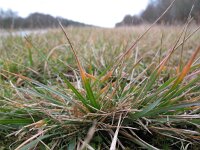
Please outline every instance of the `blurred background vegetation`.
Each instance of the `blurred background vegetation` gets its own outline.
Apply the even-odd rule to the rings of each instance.
[[[46,14],[38,13],[33,13],[28,16],[29,17],[23,18],[17,15],[17,12],[10,10],[4,10],[0,9],[0,28],[12,29],[27,28],[48,28],[57,27],[58,25],[58,20],[60,20],[63,26],[67,27],[68,26],[89,26],[89,25],[82,23],[66,19],[59,17],[54,17],[50,15]],[[185,23],[188,17],[188,14],[190,14],[194,21],[194,23],[199,24],[200,22],[200,1],[198,0],[176,0],[175,4],[174,5],[167,13],[158,23],[159,24],[172,25],[177,25]],[[160,15],[170,4],[173,0],[150,0],[148,5],[146,9],[139,14],[137,15],[126,15],[121,22],[115,24],[116,27],[126,26],[130,26],[144,24],[150,24],[156,20]]]
[[[176,25],[185,23],[188,17],[188,15],[191,11],[191,16],[195,21],[195,23],[199,24],[200,22],[200,1],[198,0],[176,0],[174,5],[167,13],[158,23],[159,24],[161,24]],[[147,7],[141,14],[132,16],[130,15],[126,15],[122,21],[116,24],[116,27],[123,26],[128,26],[137,25],[145,23],[152,23],[159,17],[161,13],[165,11],[165,10],[170,4],[173,0],[151,0]]]
[[[29,28],[33,29],[36,28],[53,28],[58,26],[58,19],[62,24],[64,26],[86,26],[86,24],[70,20],[62,18],[63,17],[54,17],[50,15],[47,14],[37,13],[38,12],[30,14],[28,17],[24,18],[21,17],[17,15],[17,12],[15,12],[9,9],[10,10],[6,10],[0,9],[0,28],[8,29],[12,29]]]
[[[191,10],[191,16],[195,21],[195,23],[199,24],[200,22],[200,1],[198,0],[176,0],[175,4],[174,5],[168,12],[158,23],[159,24],[167,24],[169,25],[174,24],[172,25],[176,24],[176,25],[185,23],[188,17],[188,13],[189,15]],[[152,23],[159,17],[161,13],[165,11],[165,10],[170,4],[173,0],[151,0],[149,4],[145,10],[139,15],[133,15],[135,16],[127,15],[126,15],[122,21],[116,24],[117,27],[122,26],[127,26],[138,25],[144,23]]]

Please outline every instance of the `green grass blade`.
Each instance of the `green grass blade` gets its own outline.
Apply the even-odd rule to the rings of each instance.
[[[41,94],[38,90],[36,91],[25,89],[20,88],[17,90],[28,93],[29,94],[43,98],[46,100],[47,100],[52,103],[58,105],[62,106],[65,105],[61,102],[48,96],[45,94]]]
[[[186,90],[190,89],[190,91],[192,90],[199,89],[199,86],[195,87],[197,86],[194,86],[196,82],[197,83],[200,79],[200,77],[198,77],[194,79],[187,84],[188,85],[182,86],[178,86],[180,87],[173,90],[175,91],[171,91],[171,88],[168,93],[170,94],[166,96],[162,101],[164,101],[163,105],[162,103],[161,106],[162,107],[166,105],[171,105],[177,102],[178,99],[179,101],[179,96],[185,92]],[[171,99],[176,98],[177,96],[177,99],[172,101],[171,100]],[[172,93],[169,93],[170,92]]]
[[[161,107],[160,109],[160,107],[156,109],[153,110],[147,114],[145,115],[148,116],[153,116],[164,113],[166,114],[170,111],[172,111],[176,112],[177,110],[186,109],[190,109],[190,107],[200,106],[200,102],[194,102],[192,103],[186,103],[175,105],[170,106],[166,107]]]
[[[55,134],[49,134],[51,135],[46,134],[48,135],[41,136],[27,144],[20,148],[20,150],[27,150],[33,148],[36,144],[42,140],[43,140],[50,137],[54,135]]]
[[[63,79],[64,81],[67,85],[73,92],[77,97],[79,101],[80,100],[83,104],[83,105],[87,107],[87,109],[91,110],[90,106],[89,108],[89,103],[82,95],[68,80],[64,78]]]
[[[145,95],[146,97],[147,92],[152,89],[153,85],[157,82],[155,82],[158,76],[156,69],[150,76],[148,80],[144,83],[141,89],[140,88],[138,95],[140,96],[136,99],[140,99],[144,98]],[[143,103],[143,102],[144,101],[140,102]]]
[[[96,99],[90,85],[90,83],[88,79],[86,79],[85,83],[84,81],[84,86],[86,90],[87,94],[86,96],[90,102],[90,103],[94,108],[99,109],[100,109],[100,106],[96,100]]]
[[[147,106],[143,108],[141,112],[137,112],[133,114],[131,114],[131,116],[132,118],[137,119],[144,116],[151,111],[157,106],[158,106],[161,100],[162,99],[159,99],[155,101]]]
[[[160,91],[166,88],[172,83],[175,81],[176,77],[174,77],[167,80],[167,81],[160,86],[157,90]]]
[[[62,93],[52,89],[52,88],[49,87],[43,84],[32,80],[31,82],[36,85],[54,94],[60,97],[61,97],[71,103],[73,103],[72,99],[68,96],[64,94],[62,94]]]
[[[11,119],[0,119],[0,124],[6,125],[11,124],[15,124],[16,126],[16,124],[20,125],[24,125],[28,124],[33,123],[33,120],[31,119],[25,119],[13,118]]]
[[[163,97],[163,98],[169,94],[169,92],[167,91],[163,93],[161,93],[163,94],[159,96],[160,93],[164,90],[168,88],[168,86],[177,78],[173,78],[168,80],[164,83],[157,89],[155,93],[153,93],[147,97],[145,99],[142,103],[142,105],[148,105],[146,104],[152,102],[156,98],[161,97],[159,98]]]
[[[28,52],[29,62],[30,66],[33,66],[33,61],[32,52],[30,48],[28,48]]]

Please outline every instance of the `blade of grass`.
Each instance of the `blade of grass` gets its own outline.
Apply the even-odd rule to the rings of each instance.
[[[76,60],[80,73],[80,74],[82,81],[87,93],[87,97],[91,104],[94,108],[99,109],[100,107],[96,100],[96,98],[94,96],[93,92],[91,88],[90,83],[86,75],[86,73],[81,65],[80,61],[79,60],[76,52],[72,45],[71,41],[69,39],[67,34],[64,29],[64,28],[61,23],[60,21],[59,23],[61,28],[66,37],[69,44]]]
[[[117,129],[116,130],[113,138],[112,141],[110,148],[110,150],[115,150],[116,148],[117,141],[118,137],[117,139],[120,128],[121,124],[120,126],[121,122],[121,116],[123,115],[120,115],[118,122]]]
[[[88,106],[90,105],[87,99],[85,99],[79,91],[66,79],[65,79],[63,75],[60,76],[62,76],[64,81],[67,85],[74,93],[78,98],[90,112],[91,111],[93,110]]]
[[[51,135],[48,134],[46,135],[41,136],[27,144],[23,146],[16,148],[16,150],[26,150],[32,148],[34,148],[36,144],[42,140],[43,140],[50,137],[54,135],[55,134],[49,134]]]
[[[183,69],[181,73],[175,82],[171,89],[172,90],[176,88],[181,81],[182,83],[182,81],[190,70],[191,66],[199,52],[200,52],[200,45],[195,51],[190,59],[186,65]]]
[[[45,90],[49,91],[58,96],[66,100],[71,103],[75,104],[70,97],[64,94],[63,94],[60,92],[56,90],[54,90],[51,88],[39,82],[24,76],[20,74],[18,74],[12,73],[3,69],[2,70],[2,71],[18,77],[22,79],[30,82],[40,87],[45,89]]]
[[[31,119],[25,119],[14,118],[10,119],[0,119],[0,124],[7,125],[9,124],[12,125],[10,124],[17,125],[15,124],[20,125],[24,125],[28,124],[33,123],[33,120]]]
[[[87,97],[89,99],[92,106],[97,109],[100,109],[100,105],[98,104],[97,100],[94,95],[91,87],[88,79],[86,79],[85,82],[85,88],[87,92],[86,98]]]
[[[190,107],[199,106],[200,106],[200,102],[195,102],[193,103],[186,103],[175,105],[164,107],[160,107],[155,109],[150,112],[147,112],[149,113],[145,115],[148,116],[155,116],[159,114],[165,113],[166,114],[171,111],[175,111],[174,112],[178,110],[181,110],[188,109],[189,111]]]

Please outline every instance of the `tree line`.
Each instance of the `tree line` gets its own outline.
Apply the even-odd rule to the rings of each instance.
[[[29,17],[23,18],[17,15],[17,13],[11,10],[4,10],[0,9],[0,28],[9,29],[29,28],[33,29],[36,28],[47,28],[51,27],[51,28],[60,26],[59,25],[58,20],[60,21],[63,26],[88,26],[86,24],[70,20],[59,17],[54,17],[50,15],[46,14],[38,13],[33,13],[28,16]]]
[[[200,0],[176,0],[173,6],[158,23],[159,24],[169,24],[167,25],[176,24],[182,24],[186,22],[190,14],[194,21],[198,24],[200,23]],[[149,4],[148,5],[144,11],[139,15],[135,15],[131,16],[132,15],[126,15],[121,22],[117,23],[116,26],[116,27],[123,26],[127,26],[138,25],[144,23],[151,23],[155,21],[166,9],[171,3],[174,0],[150,0]]]

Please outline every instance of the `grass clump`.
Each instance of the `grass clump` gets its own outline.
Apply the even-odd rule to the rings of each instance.
[[[198,39],[200,34],[194,34],[198,29],[194,30],[186,25],[182,30],[181,27],[170,27],[156,26],[148,35],[144,26],[138,27],[136,29],[128,28],[111,29],[113,30],[86,28],[82,29],[76,28],[68,28],[66,33],[64,27],[62,34],[55,30],[39,36],[33,35],[25,38],[13,37],[5,37],[5,43],[0,50],[6,54],[0,60],[1,74],[0,78],[1,86],[0,92],[1,104],[0,114],[1,142],[2,148],[18,149],[23,150],[35,148],[42,149],[156,149],[198,149],[200,132],[199,128],[200,120],[199,112],[200,110],[200,60],[199,54],[200,50]],[[12,41],[7,38],[20,39],[17,43],[8,44]],[[126,44],[133,38],[136,42],[130,45]],[[4,52],[5,46],[11,53]],[[137,38],[141,31],[144,31],[142,35]],[[68,37],[67,32],[72,39],[71,41]],[[163,36],[159,36],[158,32],[161,32]],[[11,52],[14,47],[16,52]],[[70,42],[74,41],[78,42],[74,44]],[[174,32],[174,28],[179,29]],[[49,40],[53,42],[44,42]]]

